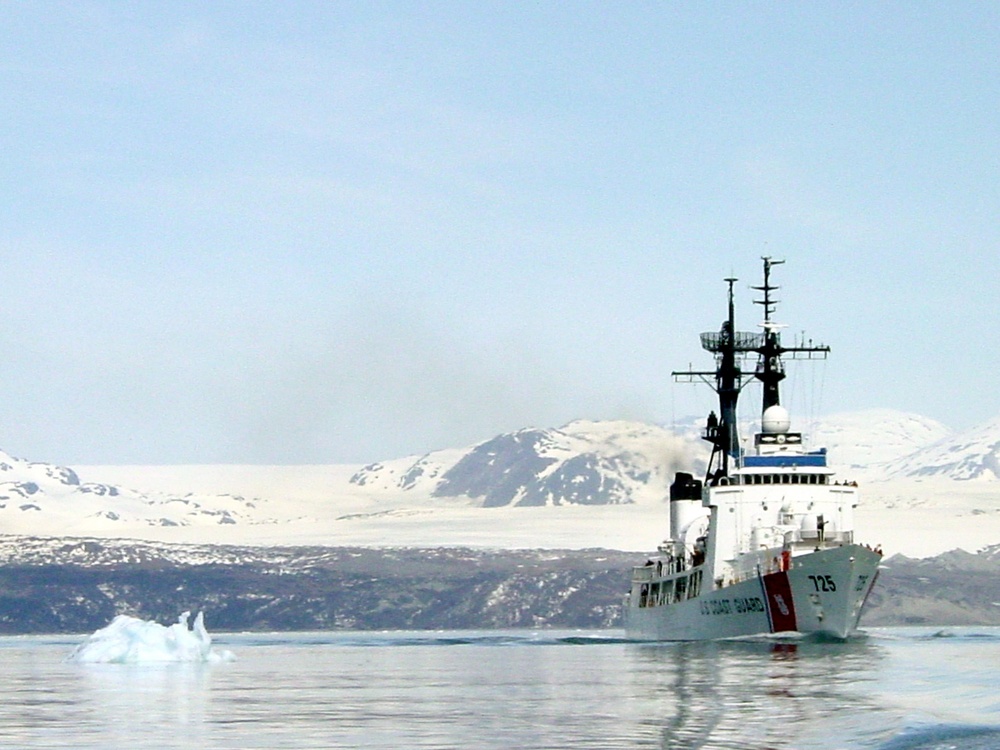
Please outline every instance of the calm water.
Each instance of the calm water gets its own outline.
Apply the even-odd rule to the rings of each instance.
[[[83,638],[45,637],[0,638],[0,747],[7,748],[559,748],[883,748],[887,750],[1000,747],[1000,629],[873,629],[867,638],[849,644],[764,642],[677,644],[627,644],[616,632],[545,632],[345,633],[215,636],[215,646],[236,652],[237,661],[213,665],[123,666],[67,663],[64,658]]]

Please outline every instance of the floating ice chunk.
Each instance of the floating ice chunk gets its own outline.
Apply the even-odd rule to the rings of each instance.
[[[68,657],[70,661],[89,663],[111,663],[134,664],[180,662],[215,662],[230,661],[235,658],[231,651],[218,652],[211,648],[211,639],[204,626],[202,612],[197,615],[192,627],[187,624],[191,613],[185,612],[180,615],[177,623],[169,627],[125,615],[119,615],[107,626],[95,632]]]

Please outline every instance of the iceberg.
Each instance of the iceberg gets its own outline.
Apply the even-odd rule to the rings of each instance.
[[[191,627],[188,623],[191,612],[183,612],[177,622],[169,627],[125,615],[119,615],[107,626],[92,634],[69,655],[68,661],[87,663],[143,664],[154,663],[173,663],[177,662],[214,663],[234,660],[235,656],[229,650],[217,651],[211,648],[211,638],[204,626],[203,613],[198,613]]]

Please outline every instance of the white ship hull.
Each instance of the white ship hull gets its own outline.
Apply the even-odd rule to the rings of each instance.
[[[863,605],[875,580],[881,556],[862,545],[848,544],[797,556],[789,570],[764,574],[675,603],[640,606],[641,600],[635,591],[626,604],[626,633],[629,638],[639,640],[694,640],[721,639],[784,632],[798,632],[844,640],[856,631]]]

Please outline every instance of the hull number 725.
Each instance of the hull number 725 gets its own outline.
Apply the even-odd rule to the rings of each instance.
[[[813,583],[815,592],[835,592],[837,589],[836,584],[831,575],[809,575],[808,578]]]

